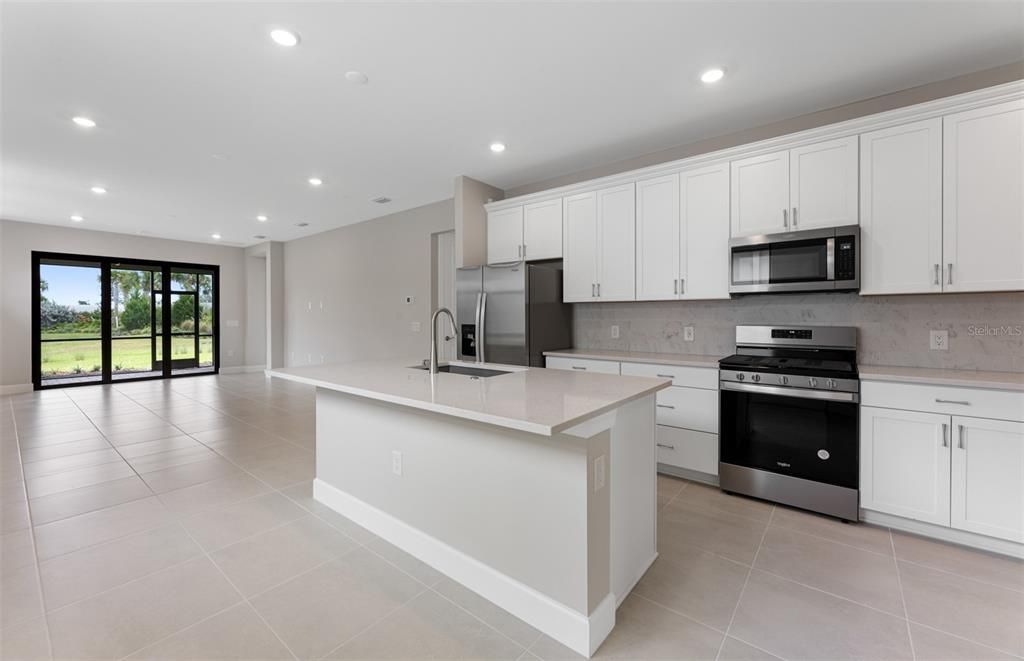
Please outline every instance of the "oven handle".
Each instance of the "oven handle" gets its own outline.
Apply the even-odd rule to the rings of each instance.
[[[859,394],[855,393],[835,391],[824,391],[764,385],[743,384],[726,381],[721,381],[719,387],[723,390],[757,393],[769,395],[777,395],[798,398],[824,400],[855,403],[859,403]]]

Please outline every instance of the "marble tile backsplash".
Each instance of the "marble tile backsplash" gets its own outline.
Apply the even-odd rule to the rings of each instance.
[[[575,346],[579,348],[678,353],[724,356],[733,352],[736,324],[789,324],[858,326],[859,332],[859,360],[864,364],[1024,372],[1024,292],[1009,293],[889,296],[861,296],[852,293],[764,295],[742,297],[721,301],[575,304]],[[949,335],[949,351],[929,350],[929,330],[946,329]],[[683,341],[684,326],[694,326],[694,342]],[[619,325],[620,338],[611,338],[611,325]]]

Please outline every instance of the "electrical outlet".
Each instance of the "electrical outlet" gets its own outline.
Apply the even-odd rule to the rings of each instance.
[[[392,451],[392,471],[395,475],[400,476],[402,475],[402,463],[403,459],[401,451],[394,450],[396,451]]]
[[[594,460],[594,491],[596,492],[604,488],[606,481],[606,466],[605,455],[601,455]]]
[[[405,304],[409,305],[414,303],[415,301],[415,297],[410,295],[406,295],[404,299]]]
[[[312,311],[312,303],[311,301],[307,301],[307,309],[308,311]]]
[[[948,330],[930,330],[930,349],[933,350],[948,351]]]
[[[612,325],[610,329],[611,338],[616,339],[620,338],[620,327],[617,325]]]
[[[690,326],[687,326],[683,328],[684,334],[684,341],[690,342],[694,341],[694,327]]]
[[[411,322],[410,327],[412,332],[421,332],[421,322],[417,321],[413,321],[415,322]]]

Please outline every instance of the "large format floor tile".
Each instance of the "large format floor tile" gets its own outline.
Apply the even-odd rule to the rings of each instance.
[[[177,660],[212,659],[262,660],[293,659],[292,655],[280,640],[263,622],[248,604],[239,604],[170,636],[131,655],[128,659]]]
[[[163,526],[171,522],[172,518],[166,508],[153,496],[35,527],[35,533],[38,557],[41,561],[130,534]]]
[[[34,525],[40,525],[152,496],[152,492],[140,478],[134,475],[130,477],[67,491],[31,500],[30,507]]]
[[[221,507],[212,508],[193,516],[183,519],[182,524],[193,538],[207,551],[214,551],[294,520],[308,516],[308,512],[280,493],[273,492]]]

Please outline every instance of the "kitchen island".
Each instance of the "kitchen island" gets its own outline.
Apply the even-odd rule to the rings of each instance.
[[[316,386],[316,499],[522,619],[580,654],[591,656],[615,625],[615,610],[656,557],[655,393],[671,384],[668,380],[494,365],[483,367],[503,372],[493,376],[427,372],[408,360],[275,369],[269,375]]]

